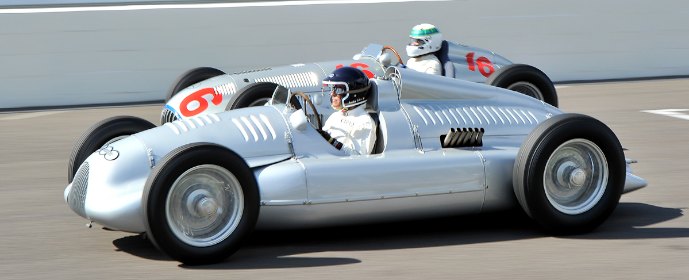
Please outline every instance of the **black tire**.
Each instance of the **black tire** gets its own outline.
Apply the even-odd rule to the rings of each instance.
[[[211,67],[198,67],[200,68],[195,68],[188,71],[179,76],[175,81],[172,86],[168,91],[166,95],[165,102],[166,103],[174,96],[179,92],[184,89],[192,85],[207,79],[226,74],[222,71]]]
[[[254,175],[241,157],[229,150],[213,144],[199,143],[184,146],[176,149],[162,159],[160,163],[154,168],[145,185],[143,201],[144,214],[146,218],[147,235],[156,247],[169,256],[185,264],[193,265],[214,263],[222,261],[238,250],[243,241],[253,229],[257,220],[259,211],[259,194]],[[183,181],[189,179],[194,170],[201,172],[212,169],[222,175],[231,174],[232,180],[219,180],[224,184],[195,184],[185,185]],[[220,230],[212,236],[218,238],[207,241],[191,236],[186,231]],[[216,207],[212,213],[200,213],[202,200],[210,197]],[[193,193],[206,191],[202,199],[192,198]],[[217,194],[231,195],[232,198],[223,199],[217,196],[212,196],[214,189]],[[168,215],[174,217],[182,213],[185,219],[168,219]],[[211,225],[194,228],[194,222]],[[177,186],[176,184],[181,175],[187,176]],[[177,202],[187,207],[174,207]],[[222,186],[222,191],[216,188]],[[181,233],[180,228],[185,229]]]
[[[486,83],[490,85],[512,90],[541,100],[555,107],[558,107],[558,99],[555,87],[549,77],[540,70],[532,66],[523,64],[512,64],[498,70],[489,77]]]
[[[254,106],[263,106],[266,102],[270,100],[275,90],[279,85],[275,83],[269,82],[261,82],[257,83],[254,83],[247,86],[238,91],[235,98],[227,106],[226,111],[229,110]]]
[[[513,185],[515,194],[524,211],[547,231],[553,234],[578,234],[591,231],[605,221],[617,206],[624,187],[626,171],[624,154],[619,141],[611,129],[601,122],[591,117],[578,114],[561,114],[553,117],[540,124],[529,135],[518,152],[513,171]]]
[[[117,116],[105,119],[89,127],[76,141],[70,155],[68,166],[68,183],[71,183],[80,165],[94,152],[117,138],[128,136],[148,129],[156,127],[153,123],[137,117],[129,116]]]

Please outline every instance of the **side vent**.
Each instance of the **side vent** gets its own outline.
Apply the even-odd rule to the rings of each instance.
[[[479,147],[483,145],[482,140],[483,135],[485,131],[484,128],[451,128],[448,133],[440,136],[440,140],[443,148],[473,147]]]
[[[321,81],[316,73],[312,72],[306,72],[304,73],[298,73],[283,75],[267,77],[263,77],[255,79],[256,82],[272,82],[289,88],[304,87],[313,87],[321,85]]]

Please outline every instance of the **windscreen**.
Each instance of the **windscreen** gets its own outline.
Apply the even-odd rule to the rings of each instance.
[[[276,105],[280,104],[284,105],[286,104],[290,94],[290,90],[289,89],[282,86],[278,85],[275,89],[273,93],[272,98],[270,102],[271,105]]]

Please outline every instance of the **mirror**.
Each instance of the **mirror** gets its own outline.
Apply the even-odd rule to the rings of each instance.
[[[323,92],[319,93],[314,93],[311,97],[311,99],[315,106],[316,105],[321,105],[323,101]]]

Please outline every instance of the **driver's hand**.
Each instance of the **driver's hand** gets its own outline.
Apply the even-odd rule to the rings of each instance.
[[[320,135],[323,136],[325,140],[326,140],[337,149],[339,150],[342,149],[343,145],[342,143],[338,141],[327,132],[319,129],[317,130]]]
[[[318,129],[317,131],[318,131],[320,135],[324,137],[325,139],[329,141],[329,139],[333,139],[332,138],[328,132]]]

